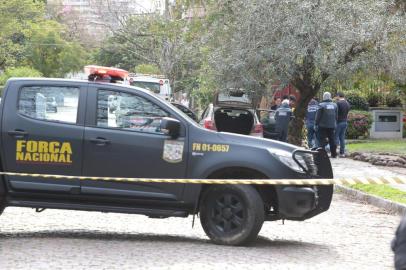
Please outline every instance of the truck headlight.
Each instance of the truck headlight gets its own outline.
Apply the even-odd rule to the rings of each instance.
[[[285,151],[276,150],[272,149],[273,150],[269,150],[269,151],[271,154],[272,155],[284,164],[295,171],[304,172],[304,171],[299,165],[293,158],[292,153]]]
[[[306,172],[311,175],[317,175],[318,173],[318,168],[315,161],[315,155],[314,157],[315,152],[308,151],[304,150],[297,150],[293,152],[293,159],[296,159],[297,162],[300,163],[300,167]]]

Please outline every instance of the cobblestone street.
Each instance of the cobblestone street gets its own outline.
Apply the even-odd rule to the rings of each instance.
[[[209,242],[202,229],[198,218],[192,230],[192,218],[173,218],[157,220],[135,215],[55,210],[47,210],[42,213],[35,213],[34,209],[18,208],[7,208],[0,218],[0,269],[138,269],[142,268],[159,269],[175,268],[180,269],[220,269],[271,269],[393,269],[393,256],[389,246],[400,218],[372,206],[348,201],[341,195],[335,194],[331,209],[327,212],[304,222],[266,222],[260,233],[260,237],[252,247],[234,247],[218,246]],[[360,173],[365,172],[363,164],[369,172],[385,174],[386,170],[363,163],[342,159],[333,162],[337,177],[343,177],[349,174],[352,168]]]
[[[0,270],[287,270],[406,270],[406,0],[377,1],[247,0],[8,0],[0,3]]]
[[[0,269],[138,269],[142,268],[211,269],[248,269],[338,269],[391,269],[393,258],[390,249],[390,243],[395,229],[399,221],[399,217],[386,214],[380,210],[371,206],[350,202],[336,194],[331,210],[306,222],[271,222],[265,223],[260,234],[260,239],[251,247],[228,247],[211,244],[201,228],[197,219],[195,229],[191,228],[192,218],[155,220],[135,215],[92,213],[70,211],[48,210],[39,214],[30,209],[8,208],[0,218]]]

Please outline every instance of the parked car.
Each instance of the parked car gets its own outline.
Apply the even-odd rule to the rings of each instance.
[[[185,106],[179,103],[173,102],[170,103],[173,105],[184,113],[193,120],[197,122],[198,120],[197,116],[192,110]]]
[[[263,137],[265,138],[278,140],[279,134],[276,130],[275,117],[275,110],[270,110],[260,109],[262,110],[257,110],[260,120],[263,126]]]
[[[220,92],[215,95],[214,102],[207,107],[203,113],[199,123],[207,129],[216,130],[220,132],[228,132],[259,137],[263,137],[263,127],[259,120],[254,107],[252,101],[244,91],[236,91],[232,90],[227,92]]]

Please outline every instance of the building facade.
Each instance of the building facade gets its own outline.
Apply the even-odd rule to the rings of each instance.
[[[168,1],[166,0],[47,0],[47,6],[48,12],[62,21],[69,27],[71,31],[76,31],[79,35],[90,43],[94,42],[95,45],[105,38],[114,29],[118,28],[129,16],[151,14],[158,13],[164,15]]]

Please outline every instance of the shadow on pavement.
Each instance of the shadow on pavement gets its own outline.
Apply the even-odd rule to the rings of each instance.
[[[311,243],[293,240],[275,239],[260,237],[250,247],[236,247],[216,245],[212,243],[206,238],[177,235],[163,235],[138,233],[121,233],[94,231],[58,230],[52,231],[0,233],[0,257],[10,261],[6,261],[14,266],[16,260],[36,264],[39,257],[48,264],[51,257],[51,265],[59,266],[58,261],[68,260],[72,257],[76,261],[94,265],[102,265],[105,269],[115,266],[115,262],[124,262],[128,264],[142,264],[145,268],[168,267],[168,265],[177,266],[181,268],[190,269],[191,263],[199,268],[210,265],[212,269],[221,267],[227,264],[242,268],[246,268],[258,265],[262,267],[271,263],[283,262],[292,264],[301,263],[305,260],[310,261],[314,264],[321,263],[325,264],[329,260],[337,260],[339,256],[334,248],[321,244]],[[30,254],[31,258],[27,258],[26,254]]]
[[[62,239],[60,238],[69,239],[88,240],[111,241],[111,240],[118,241],[150,242],[157,243],[157,242],[166,243],[180,243],[212,245],[212,246],[222,248],[220,247],[229,248],[226,246],[216,245],[210,242],[210,240],[196,237],[178,235],[162,234],[128,233],[123,233],[76,230],[56,230],[50,231],[29,232],[16,232],[10,233],[4,232],[0,232],[0,240],[5,239],[35,239],[48,238]],[[259,236],[257,240],[247,247],[238,247],[241,248],[252,248],[256,249],[269,248],[288,248],[325,249],[329,249],[329,247],[319,244],[305,242],[292,240],[274,239],[270,239],[265,237]]]
[[[92,231],[70,230],[54,230],[52,231],[24,232],[16,232],[10,233],[0,232],[0,239],[29,238],[61,238],[70,239],[93,240],[97,240],[104,241],[108,240],[129,241],[135,241],[140,242],[144,241],[159,242],[171,242],[200,243],[205,243],[210,240],[177,235],[168,235],[148,234],[120,233],[108,232]]]

